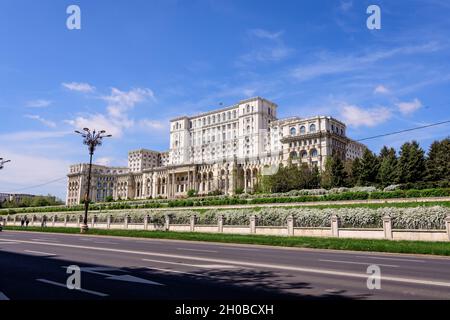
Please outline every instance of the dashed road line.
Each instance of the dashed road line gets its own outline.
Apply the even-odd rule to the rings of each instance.
[[[189,266],[201,268],[212,269],[228,269],[237,268],[237,266],[230,265],[212,264],[205,265],[191,264],[179,262],[173,262],[160,260],[150,259],[142,259],[143,261],[154,262],[165,264],[180,265],[185,266]]]
[[[56,254],[52,253],[48,253],[40,251],[28,250],[24,250],[24,252],[32,253],[41,255],[52,256],[56,256]]]
[[[199,249],[183,248],[176,248],[177,250],[184,251],[202,252],[213,253],[218,253],[218,251],[210,250]]]
[[[365,265],[370,265],[373,263],[367,262],[359,262],[349,261],[333,260],[323,259],[319,259],[319,261],[324,262],[340,263],[345,264]],[[388,267],[397,268],[400,266],[396,265],[382,264],[376,264],[379,266]]]

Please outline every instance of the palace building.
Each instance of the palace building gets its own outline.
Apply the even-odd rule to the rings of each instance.
[[[285,165],[290,161],[295,164],[306,163],[310,166],[317,166],[320,170],[324,169],[326,158],[335,154],[344,160],[361,157],[366,147],[362,144],[348,138],[346,134],[346,125],[333,117],[325,116],[318,116],[306,118],[297,117],[277,119],[277,104],[260,97],[242,100],[233,106],[189,117],[185,116],[170,120],[170,150],[165,152],[144,149],[128,152],[128,167],[109,167],[98,165],[92,165],[91,199],[96,202],[104,201],[108,197],[119,199],[175,198],[187,196],[188,190],[194,190],[200,195],[207,195],[213,192],[232,196],[237,189],[252,193],[261,176],[274,173],[281,163]],[[67,205],[77,205],[83,200],[87,185],[88,164],[71,165],[68,176]]]

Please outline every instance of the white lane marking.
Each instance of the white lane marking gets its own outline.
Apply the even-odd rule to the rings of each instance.
[[[4,293],[0,291],[0,301],[3,301],[10,300]]]
[[[321,274],[350,277],[367,279],[367,274],[362,273],[346,272],[333,270],[312,268],[306,268],[283,265],[279,265],[263,263],[250,262],[231,260],[206,258],[189,256],[178,255],[158,253],[110,248],[96,247],[76,245],[56,243],[35,242],[23,240],[11,240],[11,242],[16,241],[16,242],[25,243],[40,244],[50,246],[57,246],[71,248],[84,249],[97,251],[101,251],[132,254],[148,256],[155,256],[169,258],[177,258],[190,260],[203,261],[218,263],[231,264],[243,266],[266,268],[300,272]],[[393,276],[383,276],[383,281],[389,281],[405,283],[409,283],[433,286],[450,287],[450,282],[421,279],[397,277]]]
[[[32,253],[42,255],[50,256],[54,256],[57,255],[53,253],[49,253],[38,251],[28,250],[24,250],[24,252]]]
[[[102,244],[111,244],[116,245],[117,243],[105,241],[93,241],[93,243]]]
[[[211,264],[205,265],[191,264],[179,262],[172,262],[160,260],[148,259],[142,259],[143,261],[154,262],[165,264],[179,265],[197,267],[201,268],[214,269],[222,269],[226,268],[228,269],[232,268],[236,268],[236,266],[229,265]]]
[[[421,260],[410,259],[396,258],[381,257],[371,256],[358,256],[356,257],[363,258],[375,259],[386,260],[398,261],[411,262],[424,263],[427,261]]]
[[[60,242],[57,240],[52,239],[40,238],[35,238],[30,240],[35,241],[45,241],[56,242]]]
[[[45,283],[50,284],[68,289],[66,284],[63,284],[45,279],[37,279],[35,280],[41,282]],[[109,295],[104,293],[103,293],[85,289],[82,289],[78,290],[73,290],[75,291],[79,291],[103,297],[107,297]]]
[[[161,268],[151,267],[146,266],[144,267],[151,270],[155,270],[172,273],[183,274],[195,276],[202,277],[211,277],[208,275],[198,274],[194,273],[186,272],[175,270]]]
[[[9,244],[16,244],[19,242],[4,242],[0,240],[0,245]]]
[[[186,251],[201,252],[216,253],[219,251],[209,250],[199,249],[183,248],[177,248],[177,250]]]
[[[340,263],[345,264],[365,265],[370,265],[373,263],[367,262],[357,262],[349,261],[333,260],[323,259],[319,259],[319,261],[324,262]],[[400,266],[396,265],[382,264],[376,264],[379,266],[390,267],[397,268]]]
[[[221,249],[235,250],[248,251],[262,251],[259,249],[254,249],[244,248],[240,248],[229,246],[231,247],[218,247]]]

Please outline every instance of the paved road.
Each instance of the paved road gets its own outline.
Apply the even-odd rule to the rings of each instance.
[[[445,258],[407,255],[301,249],[164,240],[55,234],[45,233],[3,231],[0,235],[0,300],[35,299],[233,299],[443,299],[450,299],[450,258]],[[70,290],[66,288],[67,268],[70,264],[81,267],[81,290]],[[381,290],[371,290],[367,288],[367,266],[377,264],[381,271]]]

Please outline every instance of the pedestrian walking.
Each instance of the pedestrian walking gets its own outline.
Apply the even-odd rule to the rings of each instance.
[[[21,219],[21,226],[23,229],[25,222],[25,220],[23,216]]]

